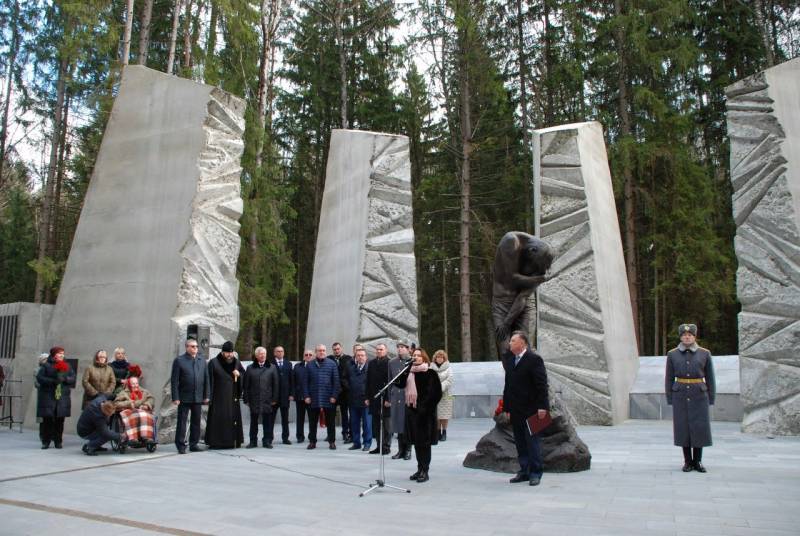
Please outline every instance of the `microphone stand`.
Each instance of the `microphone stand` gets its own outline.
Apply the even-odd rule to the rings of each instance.
[[[383,418],[384,406],[384,398],[390,386],[412,366],[412,360],[409,360],[398,373],[395,377],[390,380],[373,398],[380,400],[380,423],[378,439],[378,443],[380,450],[380,455],[378,477],[376,481],[359,494],[359,497],[363,497],[378,488],[389,488],[407,493],[411,493],[410,489],[394,486],[386,483],[385,474],[385,446],[383,443],[383,432],[384,422]]]

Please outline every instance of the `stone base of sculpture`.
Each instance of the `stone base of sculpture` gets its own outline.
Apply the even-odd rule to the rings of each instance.
[[[587,446],[578,436],[575,427],[577,422],[551,387],[550,392],[552,424],[540,433],[540,439],[543,463],[545,472],[575,472],[589,470],[591,462],[591,455]],[[502,413],[494,417],[495,427],[479,440],[474,451],[469,452],[463,462],[464,467],[510,473],[516,473],[519,469],[518,457],[508,414]]]

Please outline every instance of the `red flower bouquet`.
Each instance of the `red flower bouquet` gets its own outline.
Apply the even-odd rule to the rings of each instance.
[[[498,402],[497,408],[495,409],[494,416],[498,416],[499,415],[504,411],[503,408],[503,400],[501,397]]]
[[[54,367],[57,373],[68,373],[70,369],[68,363],[62,360],[55,362]]]
[[[142,376],[142,372],[141,367],[135,364],[131,364],[128,369],[128,376],[131,377],[135,377],[139,378]]]

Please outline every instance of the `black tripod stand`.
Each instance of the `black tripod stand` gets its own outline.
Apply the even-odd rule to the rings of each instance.
[[[378,479],[366,489],[359,494],[359,498],[379,488],[389,488],[407,493],[411,493],[410,489],[400,487],[391,485],[385,482],[385,446],[383,443],[383,428],[384,424],[383,417],[385,396],[390,386],[411,367],[412,361],[409,360],[398,374],[387,383],[373,398],[380,400],[380,428],[378,438],[378,445],[380,449],[380,454]]]

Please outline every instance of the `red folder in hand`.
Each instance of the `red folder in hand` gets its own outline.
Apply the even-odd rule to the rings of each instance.
[[[552,419],[548,411],[545,415],[545,417],[540,419],[537,412],[530,416],[526,420],[528,429],[530,434],[532,435],[540,433],[543,429],[547,428],[552,422]]]

